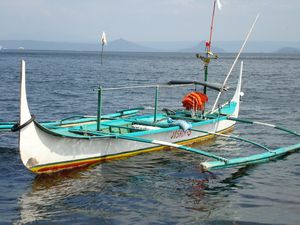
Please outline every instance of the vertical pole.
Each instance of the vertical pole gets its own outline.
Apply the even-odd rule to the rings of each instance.
[[[158,105],[158,99],[159,91],[159,87],[157,84],[156,89],[155,96],[155,100],[154,115],[154,123],[158,122],[157,121],[157,117]]]
[[[211,49],[210,50],[212,37],[213,32],[214,20],[215,12],[216,0],[214,0],[213,9],[212,17],[211,22],[211,26],[210,33],[209,42],[208,51],[212,50]]]
[[[97,117],[97,131],[100,131],[101,127],[101,122],[102,106],[102,88],[103,87],[99,86],[98,91],[98,102]]]
[[[204,67],[204,81],[207,82],[208,78],[208,64],[205,64]],[[205,95],[207,91],[207,87],[205,86],[204,86],[204,93]]]
[[[211,44],[213,32],[214,21],[215,13],[216,4],[216,0],[214,0],[213,9],[212,17],[211,20],[211,24],[210,31],[209,40],[206,46],[206,58],[204,64],[205,62],[204,68],[205,74],[204,81],[206,82],[208,79],[208,65],[210,61],[210,54],[209,56],[211,49]],[[206,94],[207,87],[204,87],[204,94]]]
[[[204,68],[204,81],[207,82],[208,78],[208,63],[205,63]],[[206,96],[207,92],[207,88],[208,87],[204,86],[203,92]],[[204,104],[202,112],[202,115],[204,115],[205,111],[205,102],[202,104]],[[209,57],[208,54],[207,52],[207,57]]]
[[[101,63],[102,65],[103,52],[103,48],[104,44],[102,43],[101,56]]]

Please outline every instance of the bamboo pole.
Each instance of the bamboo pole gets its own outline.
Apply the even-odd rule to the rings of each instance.
[[[99,86],[98,91],[98,102],[97,117],[97,131],[100,131],[101,129],[101,122],[102,106],[102,88],[103,87]]]
[[[154,114],[154,123],[158,122],[157,121],[157,118],[158,104],[159,88],[159,87],[157,84],[155,94],[155,99]]]

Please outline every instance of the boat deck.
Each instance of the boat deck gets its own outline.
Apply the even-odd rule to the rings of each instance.
[[[105,137],[108,135],[119,134],[126,134],[132,136],[138,136],[146,134],[164,132],[167,130],[176,130],[181,128],[178,124],[167,122],[170,118],[174,121],[181,120],[194,126],[204,125],[214,117],[221,120],[227,118],[221,116],[217,113],[213,114],[208,114],[204,117],[200,115],[192,117],[189,111],[181,110],[177,110],[175,114],[169,115],[166,113],[156,114],[156,122],[154,115],[137,115],[137,114],[122,116],[113,116],[114,114],[105,115],[101,119],[100,129],[97,130],[97,118],[83,118],[75,120],[55,122],[50,122],[46,124],[43,124],[43,128],[62,136],[78,138]],[[235,107],[235,103],[231,103],[226,105],[222,108],[221,113],[225,114],[229,114],[233,112]]]
[[[195,126],[205,124],[210,119],[214,117],[220,117],[219,113],[211,114],[207,113],[205,118],[200,114],[192,117],[190,112],[185,110],[176,110],[174,114],[161,113],[156,115],[155,118],[153,114],[149,115],[138,115],[138,114],[142,108],[136,108],[116,112],[112,114],[104,115],[101,118],[100,130],[97,130],[97,117],[76,116],[65,118],[59,121],[49,121],[38,123],[42,128],[54,134],[67,137],[82,138],[87,138],[111,135],[114,134],[126,134],[136,136],[142,135],[149,132],[154,133],[164,132],[167,129],[173,130],[180,129],[179,126],[168,122],[169,118],[175,120],[182,120]],[[220,114],[231,114],[237,105],[233,102],[230,103],[221,108]],[[0,131],[7,131],[13,126],[13,122],[0,123]]]

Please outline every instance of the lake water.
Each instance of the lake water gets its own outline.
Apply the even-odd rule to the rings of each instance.
[[[178,150],[154,152],[96,165],[86,168],[44,176],[37,176],[30,172],[22,165],[18,151],[18,133],[0,133],[0,224],[190,224],[300,224],[300,153],[295,153],[268,163],[207,173],[202,173],[199,167],[203,157]],[[0,121],[18,121],[20,59],[26,59],[28,96],[31,113],[35,114],[38,121],[59,119],[73,115],[95,115],[97,108],[97,95],[94,89],[100,84],[104,87],[124,86],[163,83],[172,80],[202,80],[203,74],[202,64],[192,54],[166,53],[104,53],[103,64],[100,63],[100,54],[93,52],[57,52],[53,51],[33,52],[28,51],[14,52],[0,51]],[[239,117],[282,125],[299,132],[300,116],[300,55],[250,54],[243,54],[244,73],[243,90],[245,92]],[[130,91],[106,92],[104,98],[104,112],[108,113],[122,109],[143,106],[147,113],[153,111],[155,89],[135,89]],[[274,148],[299,142],[299,138],[268,128],[243,124],[237,124],[233,133],[267,145]],[[193,146],[223,155],[232,157],[262,152],[253,146],[224,138],[218,138],[212,141]],[[209,70],[209,81],[222,82],[234,60],[235,54],[222,54],[218,60],[211,62]],[[189,88],[160,90],[159,109],[166,107],[173,109],[181,107],[181,100]],[[223,97],[229,99],[234,91],[239,71],[239,63],[228,83],[233,88]],[[209,98],[212,103],[217,93],[209,91]]]

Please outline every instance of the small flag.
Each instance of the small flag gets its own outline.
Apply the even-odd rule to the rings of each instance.
[[[107,41],[105,32],[103,32],[102,35],[101,40],[102,46],[105,45],[107,45]]]
[[[217,5],[219,10],[223,9],[222,8],[221,0],[217,0]]]

